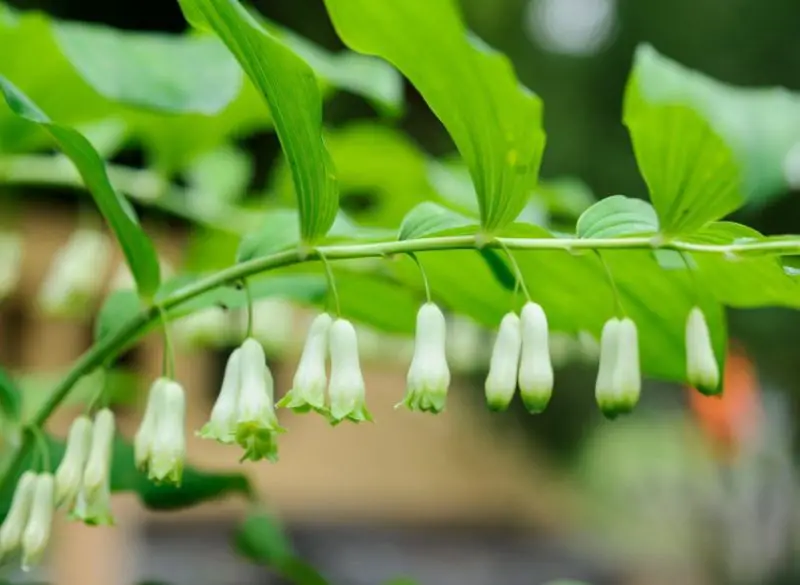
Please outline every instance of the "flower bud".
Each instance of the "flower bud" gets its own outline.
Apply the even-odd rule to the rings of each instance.
[[[641,391],[641,378],[639,358],[638,335],[635,323],[630,318],[625,318],[620,321],[618,336],[618,345],[617,361],[612,378],[612,382],[617,394],[617,413],[630,413],[638,402]]]
[[[221,389],[213,408],[209,420],[197,434],[202,438],[211,439],[227,444],[235,441],[237,406],[239,398],[241,377],[241,349],[236,349],[230,354],[224,373]]]
[[[485,384],[485,391],[487,406],[494,411],[501,411],[507,409],[513,398],[517,385],[518,370],[521,350],[521,336],[520,319],[515,313],[509,312],[502,319],[495,342],[490,362],[489,372]]]
[[[601,336],[599,359],[599,366],[595,389],[596,400],[603,414],[611,419],[617,415],[617,393],[614,386],[614,373],[617,363],[617,357],[619,346],[619,336],[620,320],[616,318],[611,318],[604,325]]]
[[[255,461],[264,458],[273,461],[277,460],[276,434],[283,431],[279,424],[274,411],[274,384],[272,376],[267,366],[263,348],[255,339],[249,338],[241,345],[240,370],[241,387],[238,400],[235,439],[246,450],[243,458]]]
[[[50,537],[53,513],[55,504],[54,497],[54,478],[52,474],[42,473],[36,478],[30,510],[29,517],[22,536],[22,569],[27,572],[40,561],[43,556]]]
[[[289,408],[296,412],[307,412],[313,409],[318,412],[326,413],[325,400],[325,389],[327,385],[326,366],[328,347],[328,333],[333,320],[326,312],[316,317],[311,325],[294,379],[292,389],[278,402],[278,406]]]
[[[518,380],[523,403],[528,411],[532,413],[540,413],[545,409],[551,398],[554,381],[554,375],[550,357],[548,324],[546,316],[541,306],[532,302],[527,302],[522,310],[520,323],[522,346]]]
[[[157,420],[163,408],[162,404],[163,388],[169,382],[168,378],[161,377],[154,381],[150,388],[144,414],[138,430],[134,438],[134,458],[137,469],[146,472],[149,466],[152,450],[152,446],[156,430]]]
[[[444,409],[450,379],[450,375],[446,355],[446,323],[444,315],[438,306],[431,302],[426,302],[418,311],[416,323],[416,335],[414,353],[407,377],[407,391],[402,403],[411,410],[438,413]]]
[[[80,521],[89,526],[113,526],[115,523],[111,509],[110,494],[110,485],[107,483],[89,499],[83,489],[78,494],[75,505],[70,514],[70,519]]]
[[[93,499],[110,480],[110,471],[115,429],[114,415],[112,411],[106,408],[99,411],[95,417],[90,450],[83,478],[83,489],[88,499]]]
[[[71,506],[80,491],[84,472],[92,441],[92,422],[87,416],[79,416],[72,423],[68,436],[64,455],[55,475],[56,493],[56,504]]]
[[[345,419],[355,422],[372,421],[371,416],[366,407],[365,400],[365,386],[360,367],[356,333],[352,324],[344,319],[337,319],[331,326],[330,335],[331,369],[329,386],[330,414],[334,425]]]
[[[148,467],[148,474],[150,479],[158,483],[170,482],[180,486],[186,453],[185,438],[185,398],[184,391],[180,384],[170,380],[163,385],[159,402],[161,409],[156,419],[155,432],[151,444],[150,461]]]
[[[686,331],[687,377],[690,384],[705,394],[714,394],[719,388],[719,369],[711,341],[710,334],[703,312],[699,307],[693,307],[690,312],[687,320]]]
[[[21,476],[16,486],[9,510],[0,530],[0,558],[5,557],[17,550],[21,543],[23,533],[27,524],[37,482],[37,474],[31,471],[26,471]]]

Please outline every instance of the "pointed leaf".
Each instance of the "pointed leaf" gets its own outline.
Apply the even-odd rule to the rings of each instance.
[[[111,186],[104,162],[86,138],[74,129],[55,123],[40,109],[4,77],[0,76],[0,90],[12,112],[29,121],[37,124],[47,131],[66,155],[71,159],[94,198],[95,202],[117,238],[136,282],[139,294],[149,300],[158,288],[160,281],[160,269],[154,246],[139,224],[135,212],[128,201]]]
[[[577,223],[577,235],[582,238],[611,238],[628,235],[656,234],[659,229],[658,218],[654,209],[651,204],[643,200],[631,198],[620,195],[614,195],[599,201],[583,212]]]
[[[399,240],[413,239],[448,233],[459,232],[473,227],[473,231],[477,231],[477,223],[473,220],[433,202],[423,202],[415,207],[406,215],[401,224],[398,237]]]
[[[200,14],[227,46],[268,104],[280,142],[291,167],[300,217],[300,231],[305,243],[314,243],[327,233],[335,218],[338,207],[338,191],[333,163],[322,139],[322,105],[321,96],[313,70],[298,56],[264,29],[236,0],[181,0],[181,6],[195,18]]]
[[[545,140],[541,124],[542,108],[540,99],[518,83],[508,59],[494,51],[465,29],[454,0],[324,0],[337,32],[352,50],[386,59],[408,77],[449,132],[470,170],[480,206],[482,225],[487,232],[494,232],[515,220],[527,202],[529,192],[535,185]]]

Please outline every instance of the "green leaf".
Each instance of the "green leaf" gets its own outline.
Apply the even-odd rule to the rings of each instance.
[[[141,296],[147,300],[157,291],[160,281],[160,269],[154,246],[140,226],[135,213],[128,201],[112,187],[103,161],[86,138],[74,129],[53,122],[32,102],[4,77],[0,76],[0,89],[8,105],[15,114],[29,121],[39,125],[49,133],[61,149],[74,163],[102,214],[117,237]]]
[[[240,526],[235,535],[235,542],[237,551],[253,562],[270,567],[282,577],[295,585],[328,585],[328,581],[315,569],[297,556],[289,540],[275,518],[264,512],[259,511],[250,514]]]
[[[338,194],[334,166],[322,139],[322,105],[321,96],[313,70],[299,57],[282,43],[264,30],[236,0],[181,0],[181,6],[195,14],[200,13],[230,50],[269,105],[279,139],[291,167],[300,217],[301,236],[306,243],[314,243],[327,233],[334,221],[338,208]]]
[[[339,35],[350,48],[359,52],[384,58],[408,77],[449,132],[470,170],[479,200],[482,225],[487,232],[494,232],[515,220],[527,202],[529,191],[535,183],[546,138],[541,127],[542,108],[540,99],[518,83],[508,59],[494,51],[466,30],[453,0],[389,0],[379,3],[368,0],[324,0],[328,11]]]
[[[0,410],[5,418],[13,420],[19,420],[21,411],[21,396],[20,391],[16,384],[9,374],[0,366]]]
[[[258,257],[264,256],[296,246],[300,241],[300,234],[297,211],[288,209],[276,209],[269,212],[265,217],[259,230],[245,235],[241,242],[236,256],[237,262],[243,262]]]
[[[398,281],[380,274],[333,269],[339,294],[342,314],[349,319],[366,324],[386,333],[412,335],[415,328],[416,314],[424,298],[421,292],[417,293],[411,288],[405,287]],[[417,273],[412,273],[413,283],[418,291],[423,286],[417,267],[413,266]],[[414,263],[409,258],[408,263]]]
[[[55,37],[62,51],[86,82],[107,99],[130,105],[174,113],[197,113],[209,115],[219,112],[237,96],[242,86],[242,73],[236,62],[217,39],[207,36],[173,35],[124,31],[93,24],[55,21],[53,25]]]
[[[578,219],[576,231],[578,236],[582,238],[612,238],[621,236],[655,234],[659,229],[658,218],[654,209],[648,202],[620,195],[614,195],[599,201],[586,210]]]
[[[461,232],[466,228],[474,228],[475,232],[478,226],[475,221],[458,213],[433,202],[423,202],[416,206],[406,215],[401,224],[398,236],[398,240],[404,240],[420,238],[446,233]]]

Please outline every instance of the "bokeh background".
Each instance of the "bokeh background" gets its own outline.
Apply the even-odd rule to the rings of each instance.
[[[732,341],[724,399],[703,399],[683,388],[649,382],[640,408],[629,418],[608,423],[599,416],[593,402],[594,355],[590,343],[564,346],[554,398],[547,412],[532,419],[518,408],[504,415],[490,415],[482,409],[482,386],[489,333],[464,324],[459,352],[469,364],[456,376],[447,413],[435,418],[392,410],[402,392],[408,348],[401,340],[373,335],[366,341],[369,400],[379,422],[374,428],[329,428],[321,421],[290,417],[279,464],[248,469],[300,553],[337,584],[369,585],[404,575],[422,585],[537,585],[556,578],[578,578],[592,584],[673,584],[790,585],[800,580],[796,561],[798,485],[795,472],[798,314],[783,309],[729,312]],[[521,80],[544,99],[547,141],[542,178],[580,180],[577,197],[646,196],[621,117],[623,92],[636,45],[645,41],[683,64],[733,84],[800,87],[800,2],[786,0],[461,0],[467,23],[480,37],[510,57]],[[147,515],[133,498],[114,498],[120,526],[116,531],[60,525],[56,548],[40,576],[64,584],[163,582],[177,585],[281,583],[268,569],[250,564],[234,552],[229,543],[245,504],[230,501],[175,515]],[[26,198],[22,222],[27,258],[17,292],[0,306],[0,360],[29,375],[32,394],[85,348],[92,333],[90,320],[54,320],[32,311],[30,303],[56,250],[72,232],[79,195],[54,189],[36,189]],[[57,17],[144,31],[182,32],[186,26],[176,2],[109,3],[96,0],[16,0],[14,7],[43,10]],[[288,388],[308,314],[275,301],[260,305],[261,331],[280,385]],[[194,388],[189,424],[199,428],[212,403],[228,347],[190,342],[182,344],[177,367],[187,387]],[[262,14],[333,51],[342,47],[319,0],[255,1]],[[433,157],[452,156],[453,144],[419,96],[406,84],[407,109],[401,117],[379,122],[402,130]],[[791,192],[738,211],[737,218],[768,234],[797,232],[798,202]],[[270,182],[280,149],[272,132],[255,132],[237,142],[256,161],[251,190],[261,192]],[[325,119],[329,128],[347,130],[353,123],[379,119],[374,109],[361,98],[340,92],[326,102]],[[158,226],[158,243],[179,266],[191,228],[177,220],[143,207],[144,221]],[[158,372],[161,346],[156,338],[123,358],[135,388]],[[228,468],[235,458],[227,451],[193,441],[191,456],[199,464]],[[380,194],[354,188],[343,204],[358,219],[368,219]],[[131,147],[114,156],[117,163],[147,165],[144,154]],[[137,402],[119,406],[128,430],[136,428]],[[549,203],[549,221],[558,222],[567,202]],[[72,414],[66,408],[53,423],[62,433]]]

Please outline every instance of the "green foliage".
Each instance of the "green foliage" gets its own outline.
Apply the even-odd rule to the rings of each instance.
[[[18,420],[21,412],[21,396],[20,391],[17,385],[8,373],[0,366],[0,407],[3,417],[13,420]]]
[[[576,228],[578,236],[584,238],[609,238],[630,235],[656,234],[659,228],[658,219],[653,208],[648,202],[619,195],[614,195],[597,202],[584,212],[578,220]]]

